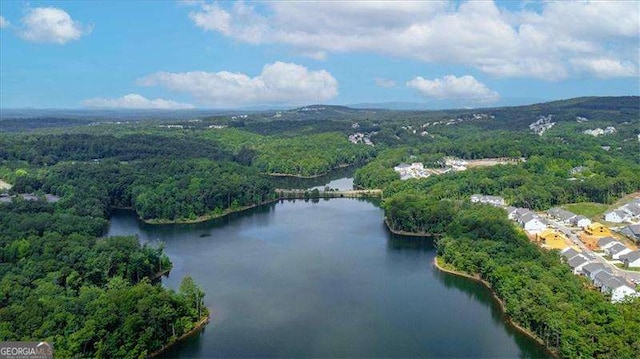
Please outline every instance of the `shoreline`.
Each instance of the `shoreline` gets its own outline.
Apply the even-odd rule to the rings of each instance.
[[[410,232],[399,230],[394,229],[389,223],[386,217],[385,216],[384,221],[385,225],[390,232],[397,235],[407,236],[418,237],[436,237],[439,235],[432,233],[425,233],[427,232],[420,233],[414,232]]]
[[[167,220],[147,219],[143,219],[138,217],[143,223],[153,225],[178,224],[193,224],[205,222],[224,217],[234,213],[238,213],[267,204],[269,204],[280,200],[282,198],[277,198],[265,201],[255,204],[241,207],[237,209],[225,209],[222,213],[218,214],[205,215],[197,217],[196,219],[185,219]]]
[[[177,343],[197,333],[203,329],[210,321],[210,315],[208,314],[202,318],[197,322],[193,328],[173,341],[164,345],[159,349],[148,355],[147,358],[151,358],[155,357],[164,352],[173,346]]]
[[[478,275],[474,275],[453,269],[445,268],[439,263],[440,256],[434,256],[433,266],[440,271],[449,274],[477,281],[481,283],[490,290],[492,297],[498,304],[508,324],[515,328],[515,329],[528,336],[546,348],[547,352],[551,355],[552,358],[559,358],[559,355],[547,347],[544,341],[535,334],[512,320],[506,313],[506,307],[504,303],[497,295],[490,284]]]

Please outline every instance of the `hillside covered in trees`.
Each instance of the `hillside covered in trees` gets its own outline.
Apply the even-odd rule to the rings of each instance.
[[[437,251],[447,263],[487,280],[506,304],[507,314],[564,357],[630,358],[639,351],[638,301],[614,306],[589,290],[561,264],[556,254],[542,252],[515,230],[502,210],[465,205],[471,194],[501,195],[511,204],[539,210],[566,203],[590,201],[607,204],[640,188],[640,110],[638,97],[583,98],[510,108],[436,111],[359,110],[336,106],[313,106],[285,111],[209,115],[201,112],[152,119],[132,117],[120,120],[70,118],[52,121],[0,119],[0,180],[13,185],[8,194],[57,195],[59,202],[27,201],[18,197],[0,205],[0,340],[23,340],[42,338],[53,341],[57,353],[63,356],[132,357],[145,356],[190,330],[207,312],[202,306],[203,294],[189,277],[177,292],[158,286],[152,279],[172,265],[160,247],[141,246],[134,237],[103,238],[113,208],[131,208],[144,221],[157,223],[201,221],[277,199],[274,175],[314,177],[344,166],[357,166],[354,182],[360,188],[384,190],[384,211],[391,228],[411,232],[441,234]],[[513,163],[403,181],[393,168],[401,163],[419,162],[430,168],[442,168],[444,157],[465,159],[500,158],[523,159]],[[594,136],[584,131],[614,126],[606,135]],[[540,132],[534,124],[542,118],[550,125]],[[354,135],[371,140],[369,144],[348,139]]]

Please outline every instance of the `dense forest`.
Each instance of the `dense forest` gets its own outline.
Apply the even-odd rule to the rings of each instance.
[[[207,313],[202,304],[204,293],[187,277],[177,292],[165,289],[153,280],[172,265],[160,246],[140,245],[135,237],[103,238],[113,208],[131,208],[144,221],[156,223],[201,221],[277,199],[274,175],[313,177],[346,166],[357,166],[353,182],[360,188],[383,189],[385,215],[390,228],[409,232],[439,234],[438,253],[448,265],[484,278],[505,303],[508,316],[541,338],[563,357],[631,358],[640,350],[638,308],[640,300],[619,305],[610,304],[561,264],[556,252],[545,252],[528,242],[499,209],[467,204],[470,194],[502,195],[509,204],[540,210],[561,204],[590,201],[606,204],[640,188],[640,123],[637,97],[583,98],[512,108],[439,111],[360,110],[337,106],[313,106],[285,111],[188,117],[165,115],[162,119],[90,120],[77,119],[0,119],[0,175],[0,179],[12,185],[8,195],[25,193],[57,195],[59,202],[27,201],[18,197],[0,205],[0,340],[48,339],[54,343],[57,354],[63,357],[145,357],[188,331]],[[513,163],[403,181],[392,168],[401,163],[420,162],[430,168],[442,168],[444,157],[471,159],[506,157],[520,160]],[[543,133],[534,133],[528,126],[543,117],[555,123]],[[597,138],[583,131],[615,125],[615,131]],[[350,142],[348,136],[357,133],[368,137],[372,145]]]
[[[151,282],[160,274],[170,269],[171,263],[163,253],[162,247],[141,246],[135,237],[97,238],[105,231],[106,219],[78,214],[43,201],[16,201],[0,206],[0,341],[30,340],[47,340],[53,342],[58,357],[107,357],[134,358],[147,356],[190,330],[208,311],[201,305],[204,294],[190,278],[185,278],[179,292],[174,292]]]

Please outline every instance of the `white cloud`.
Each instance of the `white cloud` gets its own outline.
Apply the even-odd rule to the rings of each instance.
[[[497,101],[500,98],[498,93],[489,89],[483,84],[476,80],[473,76],[467,75],[459,77],[448,75],[440,79],[428,80],[421,77],[417,77],[407,82],[407,86],[414,89],[424,97],[442,100],[451,100],[481,103],[489,103]]]
[[[371,52],[417,59],[429,63],[454,63],[473,67],[491,75],[509,77],[530,77],[548,80],[556,80],[578,75],[586,71],[577,59],[593,62],[605,58],[637,68],[640,37],[640,8],[635,1],[596,1],[544,2],[535,7],[524,6],[517,10],[509,10],[487,1],[451,2],[421,1],[375,1],[341,2],[276,1],[262,3],[260,10],[241,1],[229,6],[225,3],[204,3],[189,14],[195,25],[206,31],[217,32],[239,41],[257,44],[287,44],[302,54],[322,54],[316,58],[323,59],[330,53],[357,52]],[[607,66],[591,66],[589,74],[607,78],[612,73]],[[628,71],[613,71],[624,76],[634,76]]]
[[[114,99],[102,98],[95,98],[84,100],[82,104],[86,107],[101,108],[139,109],[162,109],[166,110],[171,109],[190,109],[195,107],[191,104],[172,101],[159,98],[152,100],[146,98],[138,94],[130,94]]]
[[[589,59],[572,59],[571,63],[578,69],[602,78],[620,77],[637,76],[640,71],[636,62],[636,64],[629,62],[621,62],[615,59],[607,58],[593,58]]]
[[[22,28],[19,34],[23,39],[34,42],[51,43],[64,44],[73,40],[77,40],[82,36],[91,32],[91,28],[83,25],[80,22],[74,21],[68,13],[61,9],[53,7],[39,7],[37,8],[28,9],[27,13],[22,19]]]
[[[387,88],[392,88],[396,86],[396,85],[395,81],[389,79],[381,78],[375,78],[375,84],[380,87]]]
[[[200,71],[179,73],[159,72],[146,76],[138,80],[139,84],[145,86],[160,85],[174,91],[189,93],[199,101],[205,104],[223,107],[232,107],[242,105],[273,104],[302,104],[325,101],[334,97],[338,94],[337,81],[330,73],[324,70],[312,71],[303,66],[291,63],[277,62],[264,66],[260,75],[252,77],[242,73],[234,73],[226,71],[214,72],[204,72]]]
[[[2,16],[0,16],[0,29],[3,29],[9,26],[10,24],[11,23]]]

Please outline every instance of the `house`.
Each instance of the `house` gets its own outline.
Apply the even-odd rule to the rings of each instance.
[[[540,219],[532,212],[526,214],[520,218],[519,222],[523,229],[528,232],[532,234],[536,234],[542,231],[547,228],[547,224]]]
[[[504,207],[506,204],[505,200],[501,197],[497,196],[489,196],[477,194],[473,194],[470,199],[472,203],[478,203],[489,204],[498,207]]]
[[[621,243],[614,238],[612,237],[603,237],[598,240],[598,247],[603,250],[612,246],[617,243]]]
[[[640,217],[640,200],[636,200],[620,208],[619,209],[629,215],[629,217],[634,217],[632,218]]]
[[[621,223],[627,219],[629,215],[625,212],[621,210],[614,210],[616,211],[607,212],[604,217],[605,221],[615,223]]]
[[[611,236],[611,233],[607,227],[598,222],[594,222],[586,226],[585,231],[588,235],[595,236],[600,236],[604,237],[607,236]]]
[[[505,210],[506,210],[508,218],[508,219],[513,220],[515,219],[515,216],[517,212],[518,208],[511,206],[507,206]]]
[[[640,250],[636,250],[626,254],[620,255],[619,258],[625,265],[627,267],[640,267]]]
[[[562,250],[568,247],[567,240],[565,236],[561,233],[553,229],[545,229],[536,235],[536,239],[541,242],[547,247],[553,249],[558,249]]]
[[[610,247],[605,249],[604,252],[608,255],[617,260],[620,256],[631,252],[632,250],[622,244],[618,242]]]
[[[591,224],[591,220],[581,215],[579,215],[571,219],[570,223],[576,227],[585,228],[590,224]]]
[[[568,224],[575,216],[576,218],[576,214],[558,207],[555,207],[548,210],[547,214],[553,218],[554,218],[560,222]]]
[[[529,214],[531,214],[535,216],[535,213],[528,209],[524,208],[516,208],[514,212],[512,212],[512,219],[520,223],[523,217]]]
[[[621,233],[633,240],[640,242],[640,224],[636,224],[634,225],[630,225],[625,227],[620,230]]]
[[[593,278],[593,283],[595,287],[600,288],[604,285],[604,282],[612,277],[613,277],[613,275],[610,271],[604,270],[603,270],[596,273]]]
[[[570,247],[568,247],[560,251],[561,256],[567,261],[580,254],[580,252],[579,252],[574,249]]]
[[[584,256],[580,254],[570,259],[567,263],[572,269],[574,274],[582,274],[583,272],[582,270],[584,266],[588,264],[589,260]]]
[[[591,279],[593,281],[594,281],[596,274],[603,271],[607,273],[611,274],[611,270],[607,267],[604,264],[595,262],[591,262],[582,267],[582,271],[584,275]]]
[[[601,287],[601,291],[604,293],[607,293],[611,295],[611,303],[617,303],[622,301],[628,296],[637,296],[637,292],[635,291],[634,287],[621,277],[615,276],[611,276],[604,280]]]

